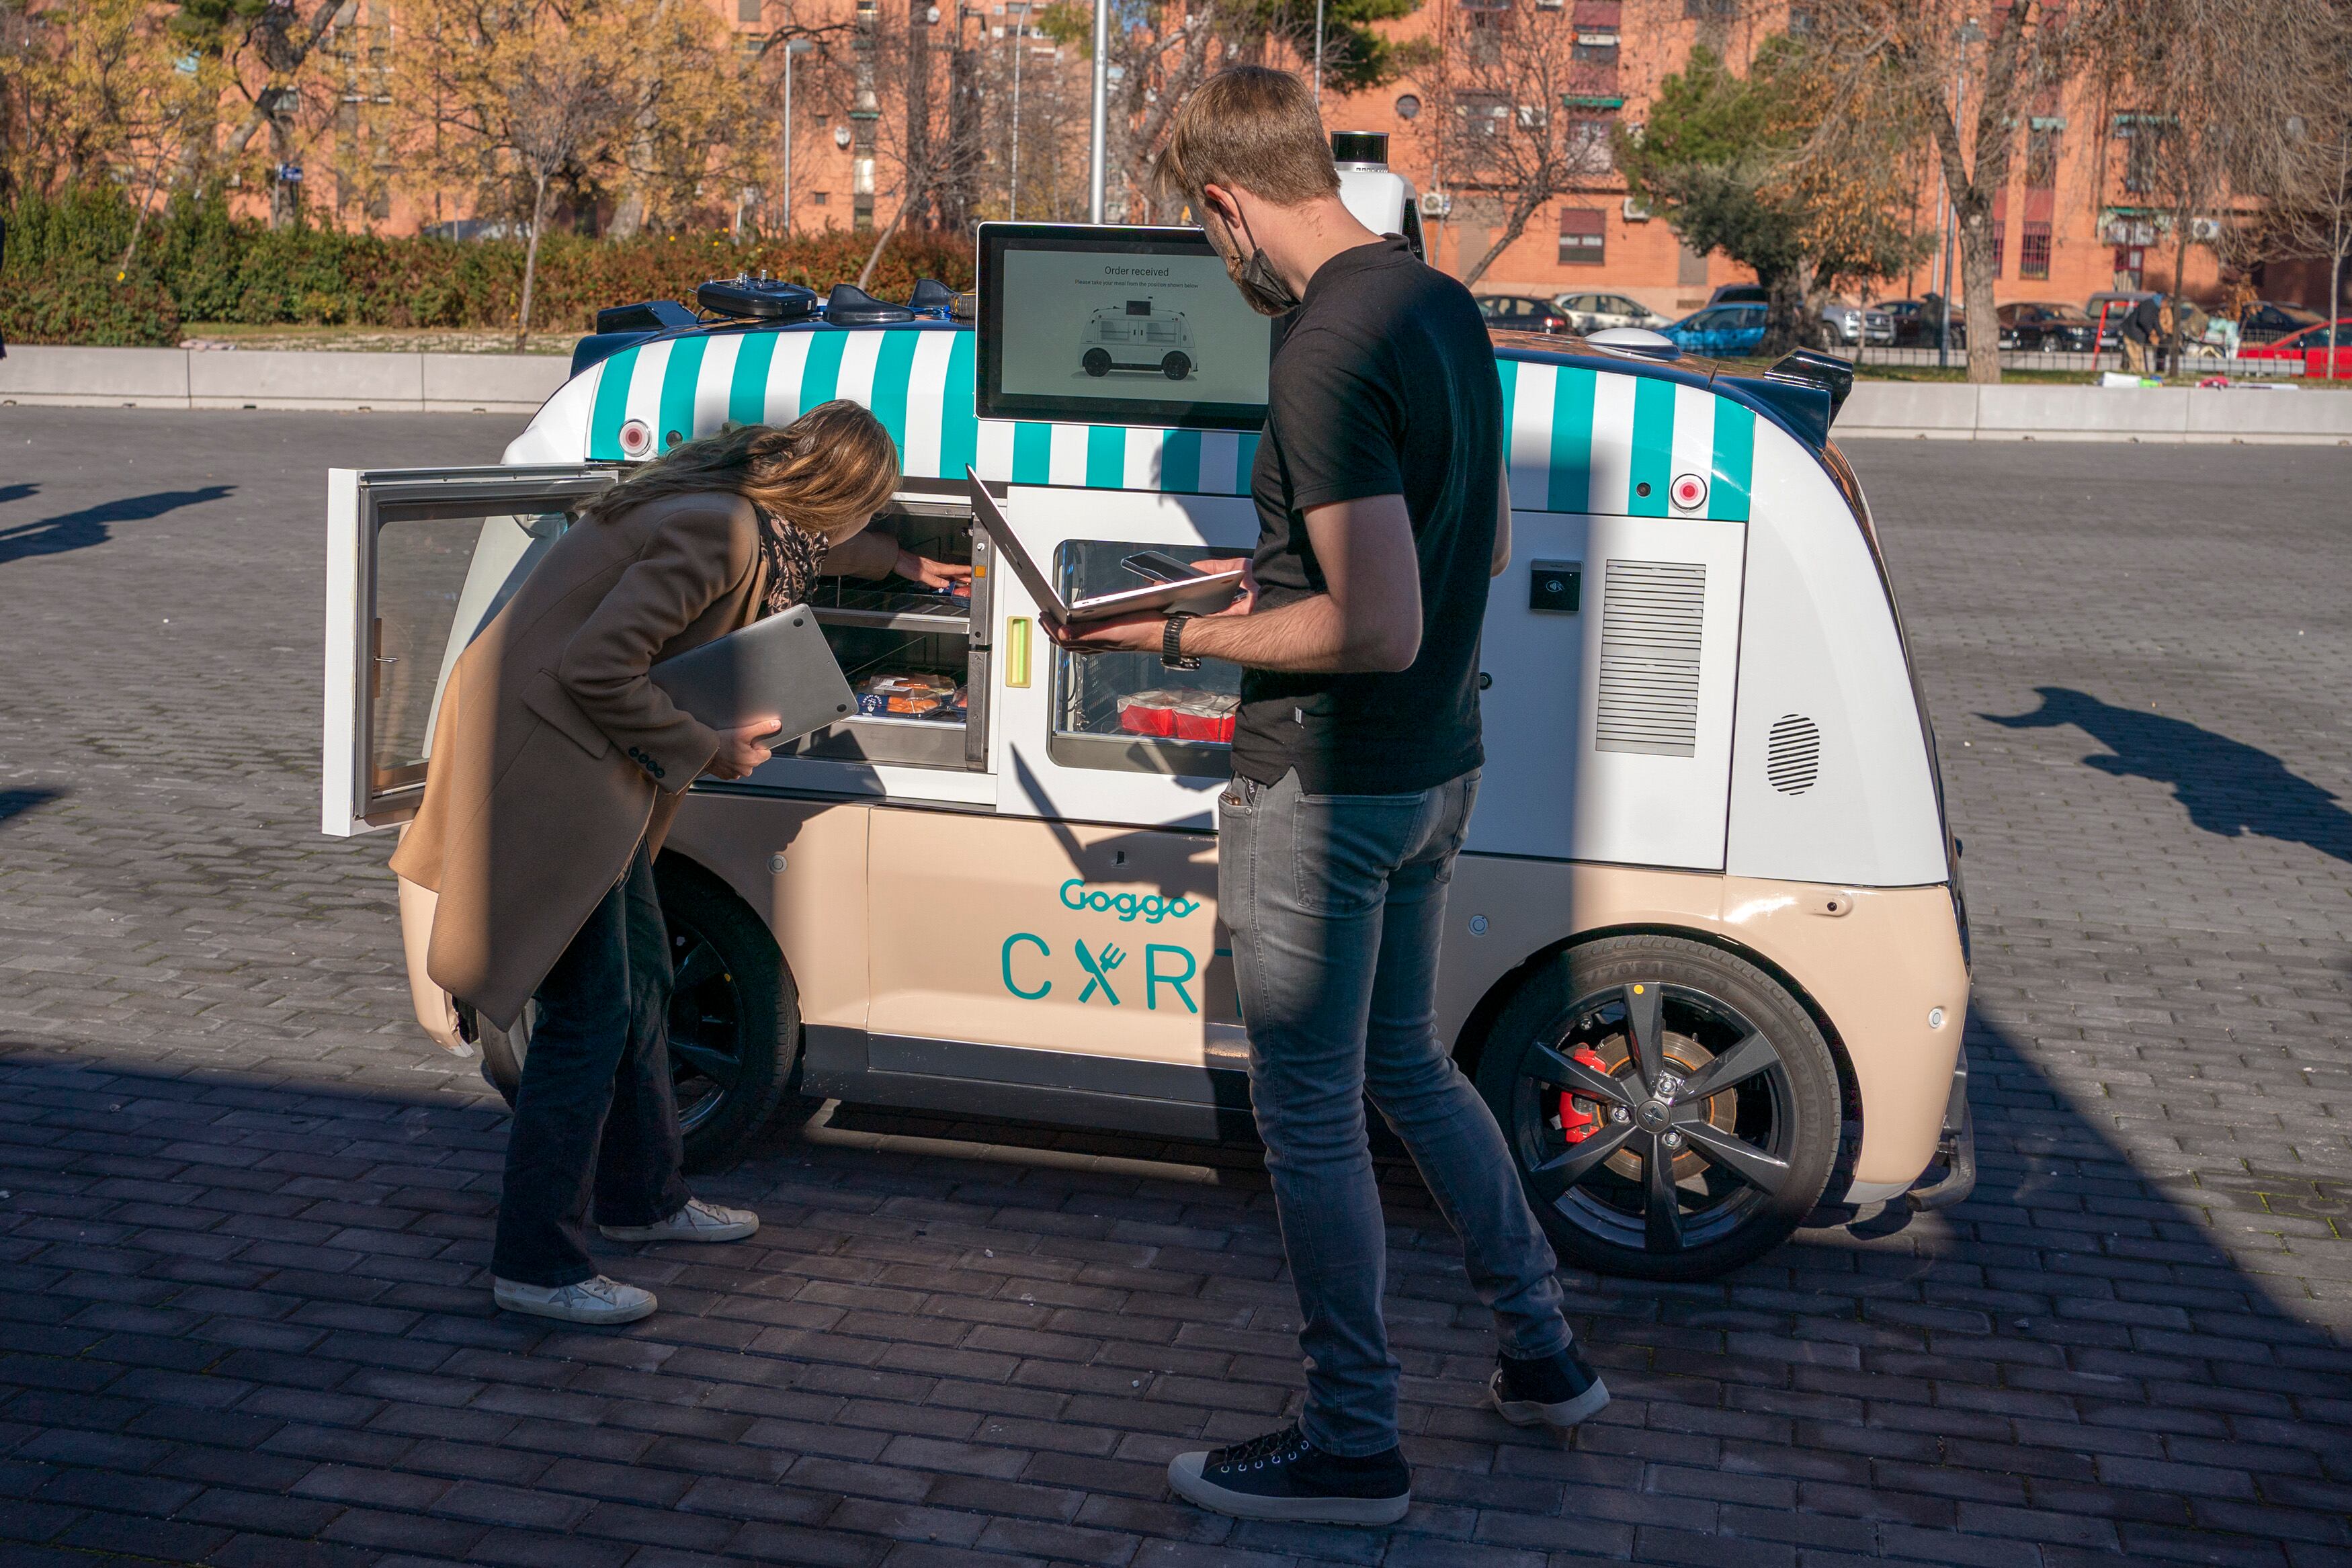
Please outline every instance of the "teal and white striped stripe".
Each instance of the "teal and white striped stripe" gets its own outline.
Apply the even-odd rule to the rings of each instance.
[[[977,420],[972,404],[974,336],[969,329],[900,327],[839,330],[753,331],[673,338],[625,349],[599,365],[585,455],[592,460],[622,461],[619,430],[629,420],[643,420],[662,449],[734,422],[787,423],[806,408],[839,396],[867,404],[900,446],[903,471],[911,477],[960,479],[969,463],[985,478],[1018,484],[1206,495],[1246,495],[1258,436],[1251,434]],[[1497,361],[1505,401],[1513,504],[1521,509],[1747,520],[1756,419],[1751,410],[1700,388],[1654,378],[1506,358]],[[1708,482],[1701,507],[1676,508],[1669,498],[1673,478],[1694,472]]]
[[[1505,400],[1513,506],[1521,509],[1643,517],[1684,517],[1745,522],[1749,517],[1756,416],[1751,409],[1699,387],[1652,376],[1604,373],[1589,368],[1502,358],[1498,362]],[[1672,481],[1684,474],[1696,474],[1706,482],[1706,496],[1697,507],[1676,507],[1670,498]]]
[[[625,350],[600,364],[586,453],[591,460],[622,460],[619,430],[629,420],[643,420],[661,447],[714,431],[727,422],[784,423],[818,403],[841,396],[870,406],[900,447],[903,473],[913,477],[961,478],[968,464],[988,479],[1020,484],[1225,495],[1246,493],[1255,434],[977,420],[972,410],[974,336],[969,329],[896,329],[734,333],[670,339]]]

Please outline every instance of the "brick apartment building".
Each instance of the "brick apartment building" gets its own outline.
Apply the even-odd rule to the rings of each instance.
[[[2172,237],[2145,204],[2146,172],[2136,154],[2133,115],[2104,113],[2084,93],[2035,104],[1996,213],[1997,298],[2079,301],[2110,287],[2172,287]],[[1601,289],[1632,296],[1671,317],[1702,303],[1713,287],[1750,276],[1720,256],[1696,255],[1628,197],[1622,177],[1605,169],[1546,205],[1476,284],[1480,292],[1546,294]],[[1702,42],[1738,67],[1772,29],[1772,15],[1720,0],[1534,0],[1574,26],[1577,89],[1559,108],[1591,125],[1593,145],[1605,149],[1612,126],[1639,123],[1658,86]],[[1370,92],[1324,95],[1325,120],[1334,129],[1388,131],[1392,165],[1421,187],[1451,197],[1451,214],[1428,225],[1432,261],[1459,275],[1489,248],[1502,223],[1502,194],[1436,174],[1431,87],[1408,74]],[[850,116],[804,96],[794,110],[793,221],[799,229],[852,228],[863,210],[887,224],[898,202],[887,162],[872,160]],[[942,51],[958,34],[985,48],[1024,47],[1033,93],[1055,80],[1064,92],[1083,92],[1086,51],[1020,31],[1034,14],[1022,0],[950,1],[929,29]],[[406,232],[457,214],[454,202],[394,188],[389,179],[339,173],[333,191],[317,189],[345,222],[366,221],[390,232]],[[397,0],[348,0],[333,50],[349,62],[353,81],[393,37]],[[779,0],[703,0],[751,48],[783,19]],[[1423,0],[1420,10],[1388,28],[1402,39],[1490,13],[1501,0]],[[2274,267],[2253,281],[2272,297],[2318,302],[2326,288],[2325,266]],[[2190,246],[2185,290],[2209,301],[2221,292],[2221,274],[2210,250]],[[1916,294],[1942,285],[1938,257],[1872,290],[1882,298]],[[799,0],[799,22],[851,21],[860,0]],[[979,190],[982,211],[1002,216],[1004,172],[992,154]],[[908,0],[869,0],[879,27],[903,32]],[[1939,193],[1931,178],[1916,194],[1917,225],[1935,230]],[[348,138],[367,111],[364,94],[350,93],[336,130]],[[1042,215],[1025,184],[1021,216]]]
[[[2007,190],[1996,204],[1997,299],[2083,300],[2107,288],[2170,288],[2173,248],[2140,194],[2149,182],[2134,152],[2132,116],[2116,116],[2105,125],[2092,102],[2058,99],[2035,105]],[[1551,295],[1598,288],[1628,295],[1672,317],[1704,302],[1713,287],[1753,276],[1720,256],[1696,255],[1628,196],[1622,177],[1605,172],[1548,205],[1477,282],[1479,292]],[[1604,124],[1638,124],[1661,79],[1680,70],[1694,45],[1703,41],[1737,68],[1771,29],[1768,17],[1741,16],[1719,0],[1537,0],[1567,11],[1575,30],[1580,89],[1562,108]],[[1426,132],[1424,90],[1408,78],[1374,92],[1326,100],[1326,118],[1334,128],[1390,131],[1392,167],[1431,189],[1433,141]],[[1502,224],[1501,197],[1454,183],[1451,217],[1431,228],[1433,260],[1458,275],[1487,251]],[[2221,277],[2211,252],[2190,246],[2185,290],[2197,298],[2218,294]],[[1937,260],[1873,289],[1877,298],[1913,296],[1940,284]],[[1426,29],[1441,5],[1475,13],[1492,0],[1424,0],[1423,9],[1399,29]],[[1931,178],[1917,194],[1917,223],[1931,233],[1937,225],[1938,192]]]

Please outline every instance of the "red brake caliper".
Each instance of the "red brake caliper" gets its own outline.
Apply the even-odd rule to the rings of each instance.
[[[1560,1095],[1559,1116],[1564,1141],[1570,1145],[1580,1144],[1600,1129],[1601,1107],[1593,1101],[1564,1091]],[[1609,1071],[1604,1061],[1590,1046],[1579,1046],[1570,1052],[1571,1060],[1606,1076]]]

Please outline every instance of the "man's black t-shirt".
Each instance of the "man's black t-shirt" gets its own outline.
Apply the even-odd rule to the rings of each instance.
[[[1501,463],[1501,394],[1489,337],[1473,298],[1457,281],[1420,263],[1398,238],[1338,254],[1315,272],[1272,363],[1268,420],[1253,465],[1252,488],[1262,528],[1255,561],[1261,604],[1269,609],[1327,591],[1302,515],[1312,507],[1390,494],[1404,497],[1419,556],[1423,633],[1417,658],[1403,672],[1328,674],[1246,671],[1233,752],[1235,772],[1270,785],[1294,767],[1309,794],[1394,794],[1430,789],[1482,764],[1475,669],[1496,525]]]

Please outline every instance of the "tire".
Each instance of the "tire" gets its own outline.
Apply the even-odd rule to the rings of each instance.
[[[668,1020],[668,1051],[688,1169],[729,1164],[741,1156],[789,1092],[796,1093],[800,1068],[798,997],[770,930],[721,879],[682,856],[664,854],[655,865],[675,976]]]
[[[1709,1279],[1753,1260],[1784,1241],[1820,1201],[1840,1149],[1843,1103],[1830,1048],[1802,1007],[1762,971],[1727,952],[1682,937],[1642,936],[1603,939],[1570,949],[1533,971],[1499,1015],[1477,1061],[1476,1085],[1498,1121],[1534,1209],[1562,1260],[1606,1273],[1678,1282]],[[1646,1092],[1626,1023],[1657,1041],[1671,1103]],[[1707,1084],[1700,1098],[1683,1091],[1719,1059],[1734,1059],[1730,1082]],[[1653,1191],[1651,1155],[1667,1135],[1680,1142],[1663,1166],[1671,1184]]]
[[[1192,366],[1189,357],[1181,352],[1171,352],[1163,358],[1161,368],[1167,378],[1172,381],[1182,381],[1190,372]]]
[[[740,1158],[789,1092],[797,1103],[800,1030],[795,990],[770,932],[724,882],[690,861],[666,853],[656,863],[656,877],[674,971],[667,1047],[688,1169],[724,1165]],[[537,1008],[532,1003],[511,1032],[479,1025],[484,1077],[513,1108]]]
[[[1108,351],[1100,348],[1087,350],[1082,357],[1082,367],[1089,377],[1101,378],[1107,376],[1112,367],[1112,361]]]

